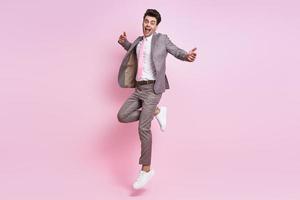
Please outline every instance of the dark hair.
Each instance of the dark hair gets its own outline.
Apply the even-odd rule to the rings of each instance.
[[[157,21],[157,26],[161,21],[161,16],[159,12],[155,9],[147,9],[144,15],[143,19],[145,19],[146,15],[147,16],[155,17]]]

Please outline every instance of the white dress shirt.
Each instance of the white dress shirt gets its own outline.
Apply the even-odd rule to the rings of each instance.
[[[143,36],[144,42],[144,51],[142,56],[144,56],[143,59],[143,69],[141,77],[141,80],[135,79],[139,81],[142,80],[155,80],[156,78],[154,65],[152,61],[150,56],[151,50],[151,43],[153,34],[151,34],[151,35],[147,37]],[[137,55],[139,55],[140,47],[141,47],[142,39],[138,44],[136,50]],[[139,58],[138,59],[139,61]]]

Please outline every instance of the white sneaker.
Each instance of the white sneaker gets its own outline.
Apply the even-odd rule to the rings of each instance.
[[[157,120],[160,126],[161,131],[165,131],[167,123],[167,107],[163,106],[158,108],[160,109],[159,115],[158,113],[155,117]]]
[[[133,184],[133,188],[135,189],[139,189],[145,186],[150,179],[151,179],[154,174],[154,170],[152,169],[148,172],[142,170],[140,171],[136,181]]]

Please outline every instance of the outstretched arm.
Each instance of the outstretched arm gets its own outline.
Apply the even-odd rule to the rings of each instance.
[[[128,51],[131,45],[131,44],[127,39],[126,32],[122,32],[124,33],[120,35],[118,42],[120,45],[124,47],[124,49]]]
[[[167,35],[166,36],[166,44],[167,52],[171,54],[175,57],[181,60],[185,61],[192,62],[194,61],[196,57],[196,52],[195,54],[196,48],[192,49],[191,51],[187,52],[184,50],[178,47],[171,41]]]

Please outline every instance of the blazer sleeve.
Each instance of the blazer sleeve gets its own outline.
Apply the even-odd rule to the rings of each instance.
[[[167,52],[171,54],[175,57],[181,60],[186,61],[187,61],[186,58],[187,52],[184,50],[178,47],[169,39],[168,35],[166,35],[166,46]]]
[[[124,49],[128,51],[131,45],[131,43],[126,39],[124,43],[122,45],[118,40],[118,43],[122,46],[123,46]]]

